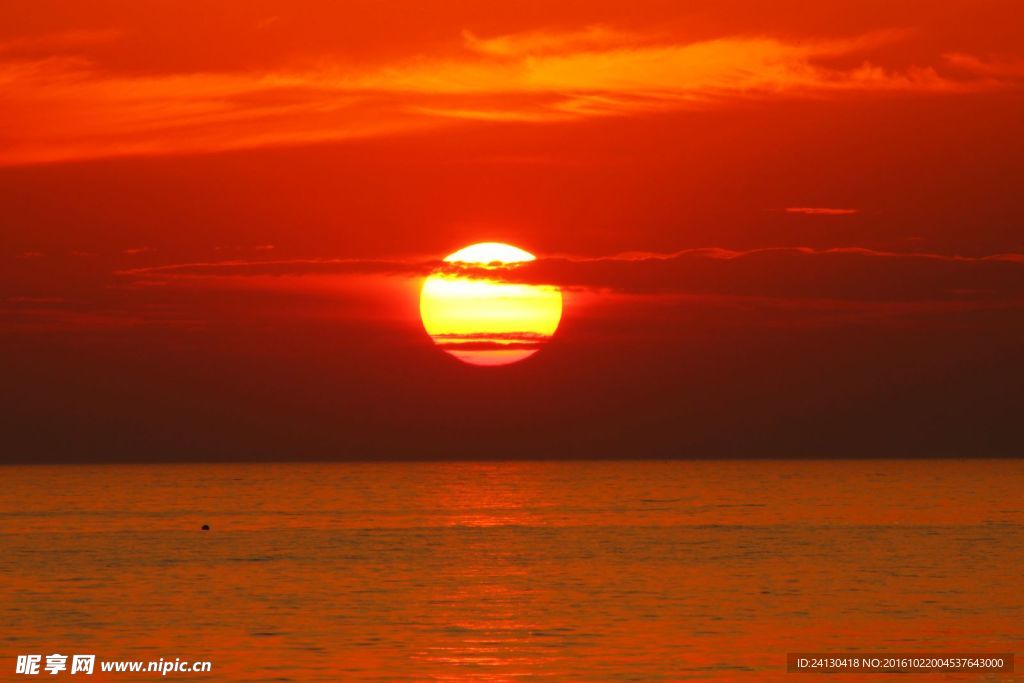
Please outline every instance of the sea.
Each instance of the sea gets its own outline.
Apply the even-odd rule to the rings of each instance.
[[[1011,653],[1024,651],[1024,461],[1018,460],[816,460],[574,461],[68,465],[2,466],[0,479],[0,680],[509,682],[670,681],[1024,681],[1024,660],[1015,673],[833,674],[787,672],[788,653]],[[102,662],[209,663],[210,671],[103,672]],[[73,655],[93,655],[95,673],[69,672]],[[45,671],[50,656],[68,657],[68,670]],[[38,674],[22,673],[33,655],[40,657]]]

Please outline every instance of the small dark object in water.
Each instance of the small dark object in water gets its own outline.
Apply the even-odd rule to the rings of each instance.
[[[209,531],[210,530],[210,526],[207,524],[203,524],[201,528],[201,530],[205,531]]]

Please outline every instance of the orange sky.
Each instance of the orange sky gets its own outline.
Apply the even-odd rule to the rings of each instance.
[[[1024,321],[1024,164],[1024,9],[1016,2],[668,2],[442,2],[356,1],[79,2],[45,0],[0,6],[0,352],[9,459],[666,455],[1022,455],[1016,426]],[[565,287],[565,316],[553,343],[521,366],[485,370],[461,367],[434,348],[418,322],[416,289],[438,259],[468,243],[495,240],[523,246],[540,258],[508,278]]]

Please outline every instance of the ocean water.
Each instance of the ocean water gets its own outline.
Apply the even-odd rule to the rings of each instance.
[[[1024,461],[884,461],[654,461],[71,466],[0,467],[0,680],[34,680],[14,673],[17,654],[92,653],[102,660],[209,660],[211,674],[96,674],[84,680],[347,681],[836,681],[836,676],[785,673],[787,651],[1021,652],[1024,635]],[[1024,680],[1019,674],[913,675],[910,680]],[[841,675],[838,681],[908,679],[905,675]]]

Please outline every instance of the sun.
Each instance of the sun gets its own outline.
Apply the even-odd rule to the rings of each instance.
[[[500,366],[518,362],[533,355],[555,333],[562,315],[562,294],[559,287],[505,282],[481,276],[480,271],[495,268],[507,268],[535,260],[533,254],[512,245],[495,242],[485,242],[471,245],[452,253],[443,260],[453,268],[440,268],[424,280],[420,296],[420,311],[424,328],[438,346],[460,361],[477,366]],[[473,268],[474,274],[459,273],[459,266]]]

